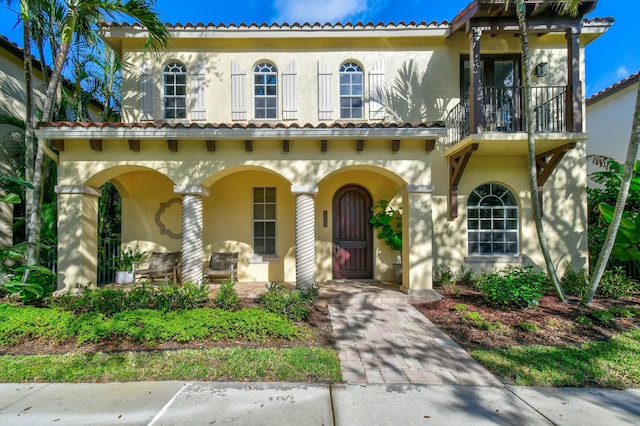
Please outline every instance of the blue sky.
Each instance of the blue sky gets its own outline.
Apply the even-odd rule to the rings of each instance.
[[[450,20],[472,0],[279,0],[157,0],[157,8],[163,20],[172,24],[189,22],[218,23],[307,22],[363,22],[436,21]],[[640,9],[640,0],[600,0],[595,10],[588,17],[613,17],[616,21],[607,33],[588,46],[586,54],[586,75],[587,97],[640,70],[640,50],[637,46],[639,38],[635,27]],[[22,38],[20,26],[14,27],[17,17],[16,13],[2,4],[0,8],[0,34],[21,45]],[[14,10],[18,2],[14,0]]]

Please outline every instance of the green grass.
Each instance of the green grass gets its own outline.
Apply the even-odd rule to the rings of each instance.
[[[500,375],[516,385],[535,386],[552,386],[630,388],[640,386],[640,329],[634,329],[614,337],[608,341],[592,342],[578,347],[568,346],[559,347],[533,346],[512,347],[507,349],[475,350],[471,352],[472,356],[492,372]]]
[[[273,348],[257,349],[235,348],[219,348],[194,350],[99,353],[71,353],[60,355],[8,355],[0,356],[0,382],[14,383],[29,382],[92,382],[178,380],[221,381],[272,381],[323,382],[328,383],[341,381],[340,363],[336,351],[330,348],[315,348],[297,347],[295,348]]]

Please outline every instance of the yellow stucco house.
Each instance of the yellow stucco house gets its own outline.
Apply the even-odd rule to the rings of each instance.
[[[504,1],[475,0],[450,22],[379,24],[170,25],[171,43],[159,55],[142,51],[146,30],[134,24],[108,24],[100,33],[123,61],[123,123],[43,123],[36,134],[59,151],[59,288],[96,281],[97,204],[102,183],[111,180],[122,195],[122,244],[150,251],[182,252],[182,281],[201,281],[203,265],[211,252],[239,251],[238,281],[296,282],[300,287],[334,279],[394,279],[392,264],[402,261],[402,288],[415,295],[431,291],[434,272],[438,265],[488,270],[511,264],[543,265],[532,218],[522,104],[520,41],[513,7],[504,9]],[[584,104],[584,47],[609,28],[611,20],[582,20],[597,2],[586,0],[577,17],[559,16],[548,2],[528,1],[531,56],[536,69],[533,79],[540,195],[544,203],[544,220],[556,264],[583,268],[587,263]],[[377,236],[369,223],[372,206],[381,198],[402,206],[403,253],[392,252]]]

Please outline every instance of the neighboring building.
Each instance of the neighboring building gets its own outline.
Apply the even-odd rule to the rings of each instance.
[[[604,156],[612,158],[624,164],[630,139],[633,119],[640,80],[640,71],[593,95],[586,100],[586,105],[589,139],[587,143],[587,154],[591,156]],[[588,174],[604,169],[599,160],[588,161],[587,167]],[[590,178],[588,183],[593,184]],[[640,153],[637,158],[640,159]]]
[[[527,162],[527,137],[523,126],[520,43],[514,7],[494,0],[476,0],[448,23],[240,25],[170,25],[171,40],[166,50],[156,55],[142,51],[146,33],[139,25],[112,24],[102,27],[101,35],[123,60],[123,123],[44,123],[36,133],[60,151],[58,186],[59,212],[59,287],[96,281],[98,188],[110,179],[122,195],[122,244],[148,251],[182,252],[182,279],[199,282],[209,252],[240,251],[239,281],[291,281],[303,286],[334,279],[393,279],[392,264],[402,259],[404,288],[412,295],[431,291],[434,271],[440,264],[486,270],[512,264],[544,265],[532,217]],[[611,20],[582,20],[597,2],[584,0],[578,17],[558,16],[550,2],[528,1],[531,57],[536,67],[534,94],[536,145],[539,168],[539,191],[544,203],[544,221],[555,265],[569,264],[576,269],[587,266],[586,169],[584,115],[584,47],[609,28]],[[393,200],[403,208],[403,256],[386,247],[369,225],[370,209],[379,199]]]
[[[24,66],[24,50],[0,34],[0,114],[13,116],[24,121],[26,112]],[[0,202],[0,248],[13,245],[13,205]],[[32,79],[34,110],[41,110],[44,104],[46,89],[44,82],[41,62],[33,57],[32,62]],[[3,144],[8,134],[16,130],[14,126],[0,124],[0,140]],[[103,108],[102,104],[94,99],[90,105],[89,111],[91,116],[95,118]],[[0,172],[13,175],[16,171],[0,158]],[[74,87],[70,80],[64,79],[63,85],[67,93],[73,93]],[[17,134],[13,137],[22,137]]]

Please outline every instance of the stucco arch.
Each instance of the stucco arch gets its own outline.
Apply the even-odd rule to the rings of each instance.
[[[175,183],[169,176],[157,170],[150,167],[138,165],[119,165],[108,167],[95,173],[84,182],[84,185],[89,187],[98,188],[108,181],[112,181],[119,176],[130,172],[143,171],[156,173],[171,181],[173,183]],[[120,188],[114,183],[119,192],[120,192]]]
[[[344,173],[367,171],[368,172],[372,172],[393,181],[398,188],[404,187],[408,182],[404,180],[401,176],[390,170],[381,166],[365,164],[361,164],[357,165],[349,165],[332,171],[324,175],[319,177],[319,184],[325,181],[328,179]]]
[[[270,168],[262,166],[242,164],[226,167],[210,175],[201,182],[201,185],[205,187],[210,187],[225,177],[242,172],[265,172],[275,176],[291,184],[291,180],[280,173]]]

